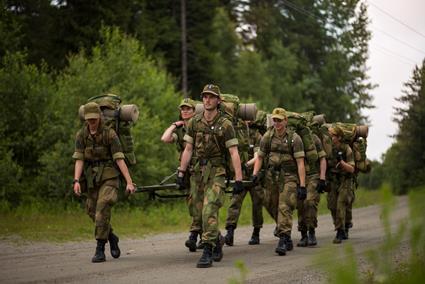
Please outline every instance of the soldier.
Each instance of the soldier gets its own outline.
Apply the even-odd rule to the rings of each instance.
[[[230,246],[233,246],[234,238],[234,231],[237,226],[238,219],[240,215],[243,201],[248,192],[250,193],[252,204],[252,212],[253,232],[251,238],[248,243],[250,245],[255,245],[260,243],[260,239],[259,235],[263,224],[262,206],[263,190],[261,186],[257,185],[255,186],[251,186],[247,188],[241,193],[232,195],[231,203],[228,209],[226,224],[227,233],[225,237],[225,243]],[[255,161],[259,147],[259,143],[261,139],[261,135],[257,129],[252,129],[249,127],[252,122],[246,121],[239,130],[244,137],[248,138],[244,143],[240,139],[238,148],[242,161],[243,176],[247,179],[249,176],[249,169],[251,168]]]
[[[280,255],[284,255],[289,251],[293,249],[293,244],[291,239],[292,221],[292,213],[297,205],[297,199],[302,200],[306,200],[307,192],[305,185],[304,146],[300,136],[291,130],[287,129],[288,122],[286,112],[283,108],[275,108],[272,113],[273,124],[273,128],[267,131],[261,140],[257,161],[255,162],[252,179],[255,183],[258,179],[258,173],[264,160],[267,162],[265,194],[270,191],[274,194],[278,193],[278,202],[274,201],[276,205],[273,204],[269,207],[276,206],[277,224],[276,234],[279,238],[278,245],[274,251]]]
[[[187,201],[189,211],[192,221],[189,238],[186,240],[185,245],[191,252],[195,252],[197,248],[201,248],[202,224],[202,213],[201,211],[203,199],[203,194],[194,194],[191,190],[196,190],[196,186],[191,186],[190,180],[192,175],[194,162],[197,158],[193,155],[190,163],[188,173],[185,177],[185,188],[189,189],[189,195]],[[161,138],[164,143],[176,143],[180,156],[179,161],[181,160],[181,156],[186,144],[183,139],[184,136],[187,132],[188,121],[195,115],[195,109],[196,105],[194,101],[188,98],[184,98],[179,105],[180,115],[180,120],[172,123],[170,127],[166,129]],[[196,242],[199,234],[200,242],[197,247]],[[194,199],[196,196],[197,200]]]
[[[109,240],[111,253],[112,257],[117,258],[120,256],[120,250],[118,246],[119,239],[113,232],[110,222],[112,205],[117,201],[117,192],[119,185],[120,172],[127,182],[126,189],[129,193],[135,193],[135,188],[125,162],[119,138],[113,129],[105,127],[101,119],[101,111],[99,105],[93,101],[84,105],[84,117],[86,122],[83,127],[76,135],[74,158],[75,164],[73,187],[74,192],[77,196],[81,195],[83,189],[87,189],[87,196],[86,207],[88,215],[95,223],[95,236],[97,243],[95,254],[92,259],[93,263],[105,261],[105,244]],[[115,167],[114,162],[118,165],[119,170]]]
[[[222,248],[224,241],[218,229],[218,216],[219,210],[223,203],[226,177],[226,170],[227,162],[231,159],[235,174],[235,178],[234,193],[239,193],[243,191],[241,166],[240,158],[237,147],[238,143],[232,123],[226,116],[217,109],[221,101],[219,87],[212,84],[208,84],[204,88],[201,94],[204,107],[204,111],[194,117],[189,121],[188,130],[184,138],[186,144],[178,171],[177,183],[182,184],[187,169],[193,153],[198,157],[194,168],[195,194],[202,192],[204,196],[202,210],[202,241],[204,245],[203,253],[197,264],[199,268],[212,267],[212,261],[220,261],[223,256]]]
[[[345,234],[347,211],[350,211],[350,205],[354,199],[353,190],[353,177],[355,166],[352,150],[349,145],[342,142],[344,134],[342,129],[337,126],[328,129],[332,139],[332,156],[328,158],[328,177],[330,190],[327,196],[327,204],[332,216],[335,228],[337,232],[333,243],[339,244],[346,237]]]
[[[325,192],[326,182],[325,180],[326,176],[326,169],[327,163],[326,158],[326,154],[322,146],[322,143],[316,134],[312,134],[316,150],[318,154],[318,159],[316,163],[308,163],[306,167],[307,185],[307,198],[303,201],[298,201],[298,229],[301,233],[301,239],[296,246],[302,247],[318,245],[315,234],[315,229],[317,226],[317,211],[321,193]]]

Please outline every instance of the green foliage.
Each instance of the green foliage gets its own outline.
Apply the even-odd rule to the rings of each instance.
[[[375,190],[381,187],[385,180],[385,174],[383,165],[381,162],[374,160],[375,161],[371,161],[371,166],[372,168],[370,172],[366,174],[360,173],[359,172],[358,179],[358,183],[360,187],[363,187],[369,189]]]
[[[396,141],[387,152],[385,155],[383,164],[388,180],[391,184],[395,193],[400,194],[406,193],[408,188],[425,185],[425,146],[423,142],[425,138],[425,125],[423,122],[425,119],[425,59],[421,66],[417,66],[413,71],[412,78],[405,84],[404,95],[397,99],[404,105],[396,109],[396,117],[395,121],[399,124],[399,132],[396,136]]]
[[[261,55],[260,53],[253,51],[246,50],[241,52],[234,70],[235,75],[233,89],[235,94],[236,94],[242,98],[258,101],[261,97],[261,102],[258,103],[262,109],[271,109],[276,106],[273,102],[273,97],[271,91],[271,81],[267,74],[267,64],[262,59]]]
[[[333,247],[323,252],[316,258],[316,262],[328,272],[330,283],[420,283],[425,276],[425,271],[422,269],[425,262],[425,222],[423,217],[425,213],[423,204],[425,201],[425,188],[418,188],[410,192],[409,197],[409,202],[410,214],[408,218],[409,222],[400,222],[396,229],[391,229],[392,225],[390,218],[390,214],[395,204],[395,200],[389,187],[383,187],[381,190],[381,198],[382,206],[381,217],[383,224],[385,234],[383,242],[376,248],[371,249],[367,253],[369,268],[366,275],[359,278],[357,262],[352,246],[346,246],[344,251],[341,255],[337,249]],[[405,239],[407,233],[410,241],[410,253],[408,259],[398,259],[394,261],[393,256],[401,249],[406,249],[399,246]],[[339,255],[338,262],[328,262],[324,263],[322,259],[334,259],[335,255]]]
[[[239,278],[233,278],[229,279],[228,283],[231,284],[242,284],[246,282],[246,278],[249,271],[246,266],[244,262],[241,260],[237,260],[236,262],[235,260],[234,266],[238,269],[239,273],[240,273]]]

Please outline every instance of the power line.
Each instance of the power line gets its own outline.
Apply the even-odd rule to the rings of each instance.
[[[419,49],[408,43],[395,37],[389,33],[385,32],[385,31],[380,29],[375,26],[375,30],[376,30],[395,40],[405,45],[406,46],[410,47],[412,49],[416,50],[416,51],[421,53],[425,55],[425,53],[424,51]]]
[[[412,59],[403,55],[397,53],[381,45],[374,43],[375,47],[377,47],[393,56],[398,57],[401,59],[405,60],[405,63],[409,62],[409,64],[411,64],[416,65],[417,63]]]
[[[295,10],[300,13],[317,19],[322,20],[309,11],[287,0],[283,0],[284,5]],[[385,55],[392,55],[400,58],[406,60],[412,64],[418,64],[413,59],[406,57],[388,49],[382,46],[379,46],[382,50],[377,50],[381,52],[382,52],[383,49],[385,51],[388,53]],[[425,54],[424,52],[401,40],[393,36],[386,32],[382,31],[380,31],[386,34],[395,40],[396,40],[420,52]],[[349,39],[353,45],[355,45],[354,44],[350,36],[349,35]]]
[[[425,35],[422,33],[411,27],[402,21],[398,19],[375,4],[370,0],[368,0],[369,4],[374,7],[378,10],[391,18],[400,24],[404,26],[412,31],[416,33],[424,38],[425,38]]]

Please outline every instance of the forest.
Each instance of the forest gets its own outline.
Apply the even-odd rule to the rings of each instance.
[[[0,0],[2,7],[0,14],[0,93],[4,107],[0,114],[0,208],[11,208],[37,200],[66,203],[74,198],[72,192],[73,153],[75,134],[81,125],[78,115],[79,106],[85,103],[89,97],[106,93],[118,94],[125,103],[135,103],[140,109],[139,120],[132,130],[137,163],[131,170],[136,184],[154,184],[177,169],[178,157],[174,146],[160,143],[160,135],[178,116],[178,103],[185,96],[198,100],[203,86],[208,83],[218,84],[223,92],[237,95],[244,102],[255,102],[259,108],[269,112],[276,106],[299,112],[310,110],[325,114],[329,120],[367,124],[368,120],[362,111],[374,107],[371,92],[376,86],[367,75],[368,43],[370,39],[368,8],[364,1],[354,0],[268,0],[155,0],[88,1],[76,0]],[[395,116],[399,129],[392,146],[383,156],[381,161],[373,161],[372,173],[359,177],[360,186],[375,190],[383,184],[389,184],[394,193],[401,194],[412,188],[425,184],[425,64],[414,69],[399,99],[403,106],[395,110]]]

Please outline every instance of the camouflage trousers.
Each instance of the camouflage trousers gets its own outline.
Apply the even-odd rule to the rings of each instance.
[[[190,229],[190,232],[202,233],[202,213],[204,198],[204,191],[202,187],[197,186],[195,177],[192,172],[190,179],[190,185],[189,194],[187,199],[187,203],[189,211],[190,216],[192,217],[192,221]]]
[[[328,192],[327,199],[327,205],[331,213],[336,231],[338,229],[345,229],[347,217],[351,223],[352,214],[351,211],[352,205],[354,201],[354,196],[353,181],[351,177],[347,177],[341,176],[337,178],[336,176],[331,176],[329,184],[330,188],[330,192]]]
[[[285,175],[285,181],[279,192],[279,200],[277,222],[277,235],[281,237],[284,233],[289,236],[291,235],[292,225],[292,218],[293,212],[297,206],[297,186],[298,178],[293,175]]]
[[[283,182],[283,178],[280,178],[280,173],[275,172],[271,170],[267,170],[265,174],[264,181],[264,192],[263,205],[266,209],[269,214],[277,224],[278,209],[279,199],[279,194],[280,188]]]
[[[297,204],[298,214],[298,231],[305,231],[311,228],[317,228],[317,214],[318,206],[320,199],[320,195],[316,189],[319,179],[319,174],[311,174],[306,177],[306,183],[307,195],[306,199],[302,201],[298,199],[298,206]]]
[[[248,192],[249,192],[251,197],[252,203],[252,222],[254,228],[262,228],[263,222],[262,206],[263,196],[264,195],[262,186],[257,186],[253,187],[246,188],[242,193],[232,195],[231,202],[227,212],[226,229],[230,227],[236,228],[238,220],[240,215],[243,202]]]
[[[94,188],[88,190],[87,193],[86,207],[86,211],[89,216],[95,224],[95,239],[102,240],[107,240],[109,233],[112,229],[110,224],[111,214],[111,209],[113,205],[117,202],[118,196],[118,187],[119,183],[118,179],[112,179],[103,181],[100,185],[95,185]]]
[[[224,167],[211,167],[205,172],[208,172],[208,176],[204,176],[201,171],[194,174],[194,182],[195,190],[191,193],[199,194],[203,193],[202,216],[202,242],[215,246],[219,233],[219,210],[223,204],[225,192],[225,171]],[[193,199],[200,199],[197,197]]]

